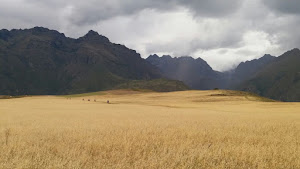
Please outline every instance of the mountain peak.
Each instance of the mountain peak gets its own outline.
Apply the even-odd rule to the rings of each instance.
[[[63,33],[57,32],[59,31],[49,29],[44,27],[37,26],[32,28],[26,29],[12,29],[9,31],[5,29],[2,29],[1,32],[13,36],[19,33],[21,34],[26,33],[30,33],[34,35],[41,36],[58,37],[63,37],[64,39],[65,35]]]
[[[108,38],[104,36],[101,35],[100,36],[98,32],[91,30],[87,33],[87,34],[80,38],[78,39],[83,40],[91,41],[95,42],[106,43],[110,42]]]
[[[275,57],[276,59],[276,57],[269,54],[265,54],[264,56],[258,59],[256,59],[257,61],[262,62],[269,62],[273,60]]]
[[[154,55],[150,55],[147,59],[159,59],[159,56],[156,54],[152,54]]]
[[[95,31],[91,30],[84,36],[99,36],[99,33]]]
[[[292,56],[293,57],[298,57],[300,54],[300,50],[297,48],[295,48],[286,52],[277,58],[284,58]]]
[[[263,57],[263,58],[267,57],[268,58],[273,58],[275,57],[269,54],[265,54]]]
[[[51,31],[47,28],[37,26],[31,29],[34,31],[39,32],[46,32]]]
[[[295,53],[300,53],[300,50],[297,48],[295,48],[290,51],[288,52]]]

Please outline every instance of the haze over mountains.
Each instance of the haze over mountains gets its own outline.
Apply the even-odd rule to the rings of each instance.
[[[218,88],[227,89],[234,89],[238,87],[241,83],[251,78],[267,64],[271,62],[275,57],[270,55],[266,55],[260,58],[251,61],[243,62],[238,65],[236,69],[230,71],[224,72],[219,72],[212,69],[207,63],[207,62],[200,58],[195,59],[191,57],[178,57],[173,58],[170,56],[164,56],[160,57],[156,55],[150,55],[146,60],[150,63],[158,67],[165,77],[170,79],[174,79],[182,81],[189,86],[194,89],[206,90]]]
[[[238,65],[237,68],[229,72],[228,71],[229,79],[229,83],[228,85],[233,87],[234,89],[234,86],[239,84],[246,80],[247,80],[255,76],[255,74],[259,71],[266,65],[272,62],[276,57],[267,54],[262,57],[258,59],[256,59],[249,61],[243,62]]]
[[[159,68],[159,69],[166,78],[171,79],[178,80],[182,81],[190,87],[194,89],[206,90],[216,88],[223,88],[226,86],[220,82],[223,77],[221,73],[213,70],[207,63],[207,62],[200,58],[195,59],[191,57],[186,56],[177,58],[173,58],[170,56],[166,56],[159,57],[156,55],[150,55],[146,60],[150,63],[154,65]]]
[[[191,57],[186,57],[173,58],[170,56],[164,56],[160,57],[154,54],[150,56],[146,59],[142,59],[138,53],[122,45],[111,43],[109,39],[93,31],[89,31],[85,36],[77,39],[68,38],[59,32],[39,27],[22,30],[0,30],[0,95],[50,94],[82,93],[109,89],[120,86],[125,87],[131,87],[132,84],[136,87],[142,86],[150,89],[154,88],[158,91],[184,90],[188,88],[181,81],[191,88],[205,90],[218,88],[227,89],[237,89],[254,92],[263,96],[284,101],[300,101],[300,51],[297,49],[290,51],[277,58],[270,55],[266,55],[259,59],[249,61],[242,63],[234,70],[227,72],[221,72],[215,71],[201,58],[195,59]],[[160,79],[165,78],[173,80],[155,80],[150,83],[148,80]]]
[[[226,72],[218,72],[213,70],[202,58],[194,59],[191,57],[186,57],[174,58],[167,56],[158,57],[157,55],[151,55],[146,60],[159,68],[165,77],[171,79],[180,80],[192,88],[197,89],[204,90],[217,88],[239,90],[252,92],[272,99],[284,101],[300,101],[300,49],[293,49],[278,57],[275,57],[267,54],[260,58],[250,61],[243,62],[238,65],[236,69]]]

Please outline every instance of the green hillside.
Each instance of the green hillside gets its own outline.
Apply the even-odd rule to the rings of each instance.
[[[300,101],[300,49],[294,49],[287,52],[281,56],[277,58],[272,62],[266,66],[260,71],[256,75],[255,77],[243,83],[240,87],[240,89],[253,92],[265,97],[278,100],[285,101]]]
[[[153,80],[137,80],[129,81],[125,83],[119,85],[114,88],[117,89],[124,89],[143,90],[149,90],[159,92],[182,91],[190,89],[182,82],[174,80],[160,79],[157,79]]]

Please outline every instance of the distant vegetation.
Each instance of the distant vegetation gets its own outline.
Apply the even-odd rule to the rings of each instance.
[[[12,99],[25,97],[27,96],[12,96],[4,95],[0,95],[0,99]]]
[[[129,81],[127,82],[119,85],[114,88],[117,89],[131,89],[135,90],[146,89],[151,91],[162,92],[181,91],[190,89],[182,82],[174,80],[160,79],[156,79],[154,80],[143,80],[137,81],[139,80]]]

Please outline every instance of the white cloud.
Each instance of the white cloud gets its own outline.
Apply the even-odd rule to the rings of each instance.
[[[203,51],[198,51],[194,53],[194,56],[198,56],[201,57],[209,63],[215,70],[222,71],[230,70],[236,66],[241,62],[248,60],[252,60],[263,56],[267,51],[272,52],[267,54],[269,54],[277,56],[282,53],[278,50],[280,46],[277,44],[272,42],[271,38],[268,34],[264,32],[253,31],[249,31],[244,34],[242,41],[243,45],[237,48],[220,48],[211,50]]]

